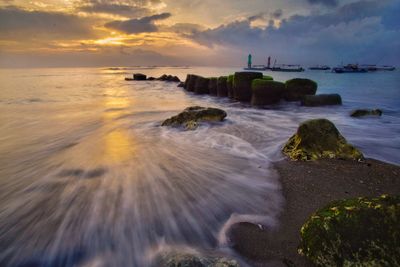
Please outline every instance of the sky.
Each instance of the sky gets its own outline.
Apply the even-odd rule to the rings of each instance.
[[[246,65],[248,53],[253,54],[253,64],[266,64],[266,58],[270,56],[279,63],[309,65],[322,64],[337,65],[341,63],[380,64],[400,65],[400,0],[196,0],[14,0],[0,0],[0,67],[78,67],[101,66],[240,66]]]

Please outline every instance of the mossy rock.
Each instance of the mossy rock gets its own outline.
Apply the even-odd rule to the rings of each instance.
[[[291,137],[282,150],[284,154],[293,160],[316,160],[322,158],[331,158],[344,159],[359,160],[363,159],[363,154],[353,146],[347,143],[346,139],[343,137],[333,123],[326,119],[314,119],[312,120],[308,120],[300,124],[296,133]]]
[[[227,81],[228,77],[226,76],[222,76],[218,78],[217,85],[217,96],[220,97],[226,97],[228,96],[228,92]]]
[[[205,78],[201,76],[198,76],[196,79],[195,87],[194,88],[194,92],[197,94],[209,94],[209,78]]]
[[[335,105],[340,105],[342,104],[342,100],[340,95],[338,94],[320,94],[318,95],[307,95],[302,98],[301,103],[302,106],[314,107],[318,106]]]
[[[197,78],[200,77],[200,76],[192,74],[188,74],[185,82],[185,88],[187,91],[194,92]]]
[[[297,78],[286,81],[286,85],[285,100],[290,101],[299,101],[306,95],[315,95],[318,87],[317,83],[309,79],[308,79]]]
[[[270,76],[264,75],[263,78],[264,80],[268,80],[273,81],[274,80],[272,76]]]
[[[218,78],[216,77],[211,77],[210,79],[209,77],[209,82],[208,86],[209,92],[210,95],[217,96],[217,86]]]
[[[229,75],[227,79],[228,96],[230,98],[234,98],[233,87],[234,75]]]
[[[299,249],[299,253],[305,256],[317,266],[400,266],[400,196],[393,196],[384,195],[374,198],[367,198],[367,197],[343,200],[334,202],[319,210],[308,219],[301,229],[301,243]]]
[[[159,256],[158,258],[152,266],[157,267],[240,267],[239,263],[235,260],[224,257],[217,256],[211,255],[201,255],[196,253],[189,253],[171,252],[169,253],[165,253]]]
[[[355,117],[372,116],[381,116],[383,112],[379,109],[371,109],[373,110],[367,109],[359,109],[352,111],[350,115],[351,117]]]
[[[252,81],[252,93],[251,104],[255,106],[266,105],[274,104],[279,102],[284,94],[285,88],[285,84],[283,83],[270,80],[262,79],[256,79]]]
[[[249,102],[251,101],[252,89],[251,90],[252,81],[256,79],[262,79],[264,75],[260,72],[237,72],[234,74],[233,89],[234,99],[245,102]]]
[[[199,122],[216,122],[223,121],[228,114],[223,110],[215,108],[208,108],[197,106],[187,108],[182,112],[177,115],[165,120],[161,126],[182,127],[186,130],[195,130],[198,126]]]

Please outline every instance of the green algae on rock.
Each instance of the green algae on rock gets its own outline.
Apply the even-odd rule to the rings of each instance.
[[[237,100],[246,102],[250,102],[252,93],[251,86],[253,80],[256,79],[262,79],[264,75],[260,72],[235,72],[234,76],[233,85],[233,90],[234,98]]]
[[[314,119],[312,120],[308,120],[300,124],[296,133],[291,137],[282,150],[284,154],[293,160],[316,160],[322,158],[329,158],[346,159],[359,160],[363,159],[363,154],[353,146],[347,143],[346,139],[341,134],[332,122],[326,119]]]
[[[240,267],[239,263],[235,260],[224,257],[214,256],[205,256],[195,253],[165,253],[167,254],[161,255],[157,261],[155,266],[160,267]]]
[[[227,81],[228,77],[226,76],[222,76],[218,78],[217,85],[217,96],[220,97],[226,97],[228,96],[228,92]]]
[[[367,198],[367,197],[343,200],[334,202],[319,210],[311,216],[301,229],[301,243],[299,249],[299,253],[305,256],[318,266],[400,266],[400,196],[393,196],[384,195],[374,198]]]
[[[285,88],[285,84],[283,83],[265,79],[256,79],[252,81],[252,93],[251,104],[255,106],[266,105],[278,103],[281,99],[284,93]]]
[[[177,115],[165,120],[160,126],[182,127],[186,130],[193,130],[197,128],[199,122],[216,122],[223,121],[227,114],[224,110],[219,109],[215,108],[208,108],[197,106],[193,106],[187,108]]]
[[[194,88],[194,92],[197,94],[209,94],[209,78],[205,78],[201,76],[197,76]]]
[[[227,83],[228,95],[229,98],[234,98],[233,87],[233,85],[234,75],[229,75],[227,79]]]
[[[371,109],[373,110],[367,109],[359,109],[352,111],[350,115],[352,117],[372,116],[380,116],[382,115],[382,111],[379,109]]]
[[[272,76],[264,75],[262,79],[267,80],[273,81],[274,80]]]
[[[286,81],[286,85],[285,100],[290,101],[299,101],[306,95],[315,95],[316,92],[318,87],[317,83],[309,79],[308,79],[297,78]]]

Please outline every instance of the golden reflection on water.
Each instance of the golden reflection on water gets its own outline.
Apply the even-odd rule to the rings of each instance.
[[[127,129],[124,125],[121,125],[121,120],[117,120],[126,113],[131,105],[133,104],[131,99],[125,96],[127,92],[121,88],[117,88],[113,89],[107,89],[104,95],[106,95],[104,102],[104,109],[105,111],[103,117],[107,131],[102,142],[104,146],[103,155],[105,160],[119,163],[128,160],[133,155],[135,150],[134,137]]]

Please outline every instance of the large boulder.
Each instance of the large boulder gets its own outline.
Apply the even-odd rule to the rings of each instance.
[[[315,95],[318,87],[317,83],[309,79],[308,79],[297,78],[286,81],[286,85],[285,100],[290,101],[299,101],[306,95]]]
[[[219,109],[215,108],[206,108],[198,106],[194,106],[187,108],[182,112],[177,115],[170,118],[164,121],[161,126],[182,127],[186,130],[193,130],[197,128],[199,122],[216,122],[223,121],[227,114],[224,110]]]
[[[197,94],[209,94],[209,80],[210,79],[206,78],[200,76],[197,76],[194,88],[194,92]]]
[[[348,144],[346,140],[340,133],[333,123],[326,119],[315,119],[311,120],[308,120],[300,124],[295,135],[293,135],[286,144],[283,149],[283,153],[293,160],[314,160],[322,158],[330,158],[347,159],[358,160],[363,159],[362,153],[352,145]]]
[[[252,81],[252,93],[251,104],[255,106],[266,105],[277,103],[280,101],[284,93],[285,87],[284,83],[269,80],[261,79],[256,79]]]
[[[381,116],[382,114],[382,110],[378,109],[371,109],[373,110],[367,109],[359,109],[352,111],[350,115],[352,117],[372,116]]]
[[[158,256],[158,257],[155,261],[152,266],[157,267],[240,267],[239,263],[236,260],[223,257],[216,255],[201,255],[200,253],[170,252],[168,253],[164,253]]]
[[[340,105],[342,104],[342,100],[340,95],[338,94],[320,94],[318,95],[307,95],[302,98],[301,103],[302,106],[314,107],[318,106],[333,105]]]
[[[301,229],[301,241],[299,253],[306,256],[313,263],[318,266],[400,266],[400,196],[393,196],[384,195],[374,198],[367,198],[367,197],[343,200],[334,202],[319,210],[311,216]]]
[[[133,73],[133,79],[135,80],[139,80],[141,81],[146,80],[146,75],[144,74],[139,73],[135,73],[134,75]]]
[[[228,95],[229,98],[234,98],[233,87],[234,75],[229,75],[227,79],[227,83]]]
[[[194,92],[197,78],[201,77],[200,76],[192,74],[188,74],[185,82],[185,88],[187,91]]]
[[[209,77],[209,82],[208,86],[209,92],[210,95],[217,96],[217,86],[218,78],[214,77],[210,78]]]
[[[262,79],[264,75],[260,72],[237,72],[234,74],[233,89],[234,99],[245,102],[250,102],[252,93],[251,87],[252,83],[253,80],[258,79]]]
[[[180,81],[179,77],[170,75],[163,74],[163,75],[156,79],[157,80],[161,81],[176,82],[180,82]]]
[[[227,78],[229,77],[225,76],[222,76],[218,78],[217,85],[217,96],[220,97],[227,97],[228,95]]]

